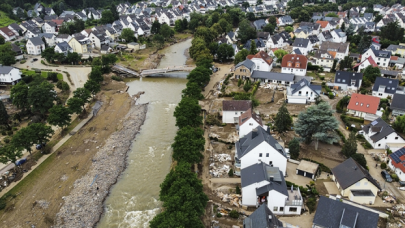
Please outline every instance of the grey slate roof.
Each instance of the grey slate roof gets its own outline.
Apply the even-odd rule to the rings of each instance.
[[[253,131],[238,140],[235,145],[237,158],[240,159],[256,147],[263,142],[265,142],[275,149],[282,155],[286,158],[286,154],[283,147],[271,136],[269,132],[265,131],[262,127],[259,126]]]
[[[351,80],[356,80],[355,85],[357,87],[359,87],[360,80],[364,79],[363,78],[363,73],[357,73],[345,71],[336,71],[335,78],[335,83],[351,85]]]
[[[235,69],[236,69],[241,66],[245,66],[246,68],[250,69],[251,72],[252,70],[252,68],[254,64],[254,62],[249,59],[247,59],[243,61],[238,63],[235,67]]]
[[[243,223],[243,227],[246,228],[256,228],[275,227],[281,227],[284,225],[277,218],[270,210],[267,206],[266,204],[262,204],[259,208],[254,211],[250,216],[244,219]]]
[[[309,39],[301,38],[296,38],[293,44],[294,47],[308,47],[308,45],[310,41]]]
[[[8,74],[13,68],[14,67],[8,66],[0,66],[0,74]]]
[[[44,44],[41,38],[39,37],[33,37],[29,39],[35,46],[42,45]]]
[[[255,70],[251,76],[252,78],[257,79],[264,79],[282,81],[293,82],[294,78],[294,74],[278,73],[274,72],[262,71]]]
[[[318,42],[319,42],[319,38],[315,35],[311,35],[309,36],[308,37],[308,38],[312,44],[314,44]]]
[[[387,78],[377,77],[373,87],[373,91],[378,91],[380,86],[385,86],[385,91],[383,92],[391,94],[395,94],[398,86],[399,82],[398,80],[394,79]]]
[[[339,200],[335,200],[321,196],[318,204],[315,216],[313,221],[314,225],[331,228],[337,228],[342,227],[341,224],[347,227],[366,228],[377,228],[379,218],[378,214],[370,211],[341,202]]]
[[[252,104],[250,100],[225,100],[222,102],[223,106],[223,111],[247,111],[247,110],[252,108]]]
[[[65,41],[63,42],[55,44],[63,51],[65,51],[63,52],[70,50],[68,49],[72,49],[71,48],[67,42]]]
[[[293,50],[294,55],[295,54],[299,54],[302,55],[301,51],[299,51],[301,50],[297,48]]]
[[[379,189],[381,190],[380,186],[375,179],[371,176],[367,170],[366,170],[354,160],[352,159],[354,158],[350,158],[348,159],[331,170],[333,174],[337,180],[342,189],[346,189],[361,180],[365,178]]]
[[[383,120],[380,118],[377,119],[372,122],[377,123],[373,126],[370,122],[370,124],[364,126],[362,129],[364,132],[368,133],[370,128],[373,127],[380,127],[381,129],[382,130],[378,132],[370,137],[373,142],[377,142],[387,136],[394,132],[395,132],[393,128]]]
[[[392,100],[391,104],[390,109],[400,110],[405,111],[405,94],[395,94],[395,95]]]
[[[304,78],[298,82],[294,84],[291,85],[291,93],[293,94],[300,90],[301,89],[307,86],[312,90],[313,90],[315,94],[319,95],[320,91],[322,90],[322,86],[320,85],[311,85],[309,81],[308,81]]]

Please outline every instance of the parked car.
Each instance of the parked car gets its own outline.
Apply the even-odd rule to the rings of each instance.
[[[382,177],[388,182],[392,182],[392,179],[390,175],[387,171],[383,170],[381,173]]]
[[[402,187],[405,187],[405,181],[399,181],[399,185]]]

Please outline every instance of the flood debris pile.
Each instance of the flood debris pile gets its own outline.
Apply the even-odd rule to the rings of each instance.
[[[135,101],[132,101],[132,106],[122,122],[122,128],[118,130],[109,137],[104,144],[98,151],[94,157],[92,166],[86,175],[74,182],[74,188],[69,195],[63,197],[65,203],[61,208],[59,212],[56,216],[56,227],[93,227],[99,220],[103,210],[103,202],[107,195],[111,186],[116,183],[117,179],[126,166],[126,161],[127,152],[131,149],[131,145],[136,135],[139,131],[145,119],[147,110],[147,104],[135,105]]]
[[[242,204],[242,196],[239,194],[227,194],[219,191],[218,190],[217,195],[221,200],[222,202],[226,202],[230,204],[231,206],[235,206],[239,208]]]
[[[213,159],[214,163],[213,161],[210,165],[210,170],[209,172],[211,176],[216,177],[222,177],[228,175],[229,171],[231,168],[231,162],[232,160],[230,155],[228,154],[214,154]]]

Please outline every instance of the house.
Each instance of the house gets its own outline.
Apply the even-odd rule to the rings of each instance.
[[[223,101],[222,114],[222,122],[225,123],[238,123],[239,121],[239,116],[241,115],[248,110],[252,108],[252,104],[250,100],[225,100]]]
[[[246,80],[244,79],[249,79],[253,72],[256,67],[254,63],[254,62],[249,59],[247,59],[239,63],[235,66],[234,75],[235,73],[235,79],[241,79]]]
[[[58,32],[58,27],[56,23],[52,21],[49,21],[45,22],[42,26],[42,30],[46,33],[50,33],[57,34]]]
[[[112,52],[113,50],[110,46],[106,45],[102,45],[100,50],[101,54],[108,54]]]
[[[320,41],[318,37],[315,35],[309,35],[308,38],[309,39],[311,44],[313,45],[311,46],[318,46],[320,45]]]
[[[395,172],[395,173],[401,181],[405,181],[405,165],[404,167],[405,159],[405,147],[402,146],[402,147],[397,150],[389,155],[389,158],[387,162],[390,169]]]
[[[73,50],[65,40],[64,42],[58,43],[56,43],[56,45],[54,49],[54,51],[58,53],[63,53],[66,57],[69,52],[73,52]]]
[[[374,47],[372,47],[370,48],[362,54],[362,58],[361,61],[363,61],[370,56],[372,57],[379,67],[387,68],[389,65],[391,54],[391,52],[389,51],[376,50]]]
[[[251,42],[255,42],[256,46],[256,49],[259,51],[264,51],[266,47],[266,44],[265,44],[263,39],[259,38],[255,38],[257,39],[248,40],[244,46],[242,47],[248,50],[250,50],[251,46]]]
[[[347,107],[348,113],[358,117],[364,118],[367,114],[371,114],[375,115],[377,113],[380,101],[380,98],[372,96],[355,93],[353,93],[351,97],[350,101]]]
[[[351,43],[338,43],[327,41],[323,41],[319,49],[319,50],[330,51],[336,52],[335,58],[341,60],[343,60],[345,56],[348,56],[349,54],[349,44]]]
[[[294,81],[294,74],[282,73],[263,71],[255,70],[250,77],[254,82],[259,81],[262,83],[260,84],[266,83],[271,84],[275,84],[279,86],[282,85],[287,86],[293,83]]]
[[[68,42],[68,44],[71,38],[72,40],[72,36],[68,34],[58,34],[56,37],[56,38],[55,42],[57,43]]]
[[[287,98],[286,102],[292,104],[307,104],[311,102],[315,102],[315,98],[319,96],[322,89],[322,86],[318,85],[312,85],[309,81],[304,78],[297,83],[293,84],[289,87],[287,87]]]
[[[405,58],[403,58],[396,56],[391,56],[389,64],[390,67],[395,67],[395,69],[403,69],[403,68],[405,64]]]
[[[392,55],[394,55],[398,54],[402,56],[404,56],[405,54],[405,46],[401,45],[396,45],[393,44],[389,45],[386,49],[386,51],[390,51]]]
[[[49,8],[45,7],[44,11],[46,15],[50,16],[51,15],[55,15],[55,13],[53,9],[51,8]]]
[[[68,42],[69,46],[73,49],[73,52],[78,52],[76,53],[81,54],[89,52],[89,49],[90,41],[87,37],[81,36],[75,36]]]
[[[13,32],[16,37],[20,36],[20,30],[22,33],[22,28],[17,24],[15,23],[10,24],[8,27],[12,32]]]
[[[92,43],[94,48],[99,49],[101,49],[101,46],[109,43],[109,39],[108,41],[105,37],[105,33],[103,31],[103,33],[96,31],[92,31],[89,36],[89,40],[90,39]]]
[[[20,47],[16,45],[13,43],[11,43],[11,49],[15,54],[15,58],[16,60],[20,60],[24,58],[23,53],[23,52]]]
[[[133,42],[130,43],[129,44],[128,42],[127,47],[134,50],[135,51],[140,49],[140,47],[139,43]]]
[[[301,54],[304,55],[308,55],[308,53],[312,51],[312,44],[309,39],[303,38],[296,38],[293,44],[293,49],[299,49]]]
[[[55,46],[55,42],[56,38],[55,34],[51,33],[42,33],[38,35],[38,37],[44,40],[45,40],[46,45],[50,47],[51,47]]]
[[[318,203],[316,212],[313,221],[313,228],[344,228],[348,227],[353,228],[377,228],[379,219],[379,215],[369,210],[359,207],[354,204],[350,204],[342,202],[337,199],[333,199],[322,196],[321,195]]]
[[[21,79],[21,74],[22,74],[20,70],[16,68],[9,66],[4,66],[0,65],[0,84],[3,85],[14,85],[18,83]]]
[[[388,96],[392,98],[393,98],[395,93],[396,93],[399,83],[400,82],[396,79],[387,78],[377,77],[376,79],[372,91],[373,89],[372,95],[381,98],[387,98]]]
[[[401,144],[401,145],[405,143],[405,139],[397,133],[396,133],[392,127],[383,120],[381,118],[377,118],[377,119],[367,125],[365,125],[359,133],[363,134],[365,138],[371,145],[374,149],[386,149],[392,147],[392,146],[396,148],[397,146],[395,145]]]
[[[308,59],[303,55],[292,54],[288,54],[284,56],[283,57],[281,66],[282,68],[281,72],[284,73],[289,73],[297,75],[305,76],[306,74],[307,65]]]
[[[262,30],[263,30],[264,26],[266,25],[266,21],[264,19],[260,19],[253,22],[253,23],[257,31]]]
[[[276,216],[272,213],[266,204],[262,204],[248,217],[244,219],[243,223],[243,227],[246,228],[253,228],[264,227],[262,228],[269,227],[276,228],[283,227],[283,223],[278,220]]]
[[[283,37],[279,34],[276,34],[272,36],[266,41],[266,46],[268,49],[275,48],[281,48],[285,46],[287,46],[288,43],[284,42],[284,41]]]
[[[301,160],[300,163],[296,169],[296,174],[299,175],[306,177],[308,177],[314,180],[315,180],[318,175],[318,172],[320,175],[319,164],[304,160]]]
[[[237,42],[237,40],[236,33],[232,31],[231,31],[227,33],[226,38],[227,39],[229,43],[233,43]]]
[[[277,20],[277,22],[276,22],[278,27],[284,26],[291,25],[295,22],[294,21],[291,17],[292,16],[286,15],[281,17],[280,16]]]
[[[41,54],[44,49],[45,51],[45,45],[40,37],[34,37],[27,40],[26,46],[27,54],[34,55],[39,55]]]
[[[321,32],[318,36],[318,38],[321,44],[323,43],[321,42],[328,41],[332,42],[333,41],[333,37],[330,31],[328,30]]]
[[[247,59],[250,59],[255,65],[255,70],[266,71],[271,71],[273,66],[273,60],[267,53],[263,51],[259,51],[257,54],[253,55],[249,55],[248,54]]]
[[[356,162],[352,157],[348,159],[331,170],[332,174],[331,178],[336,184],[338,188],[340,194],[344,197],[348,197],[350,201],[352,201],[361,204],[374,204],[377,195],[381,188],[377,181],[369,174],[369,172]]]
[[[314,56],[312,57],[314,58],[316,62],[315,64],[322,67],[326,72],[330,72],[333,66],[334,61],[336,53],[337,52],[330,51],[318,50],[314,52]]]
[[[401,116],[405,114],[405,94],[394,94],[396,95],[392,98],[390,108],[392,111],[392,116]]]
[[[329,87],[333,87],[337,90],[341,90],[345,91],[349,90],[356,91],[360,89],[362,83],[363,77],[363,73],[357,73],[345,71],[336,71],[335,75],[335,79],[333,84],[328,84]]]
[[[361,70],[366,68],[371,65],[373,67],[378,67],[377,63],[374,60],[372,56],[368,56],[367,58],[354,66],[353,69],[357,68],[358,69],[357,72],[361,72]]]
[[[321,30],[322,31],[328,31],[332,29],[332,27],[329,22],[330,21],[316,21],[317,24],[320,24]]]
[[[273,167],[263,162],[258,162],[246,168],[243,168],[241,172],[242,200],[242,206],[251,206],[256,207],[261,204],[265,204],[273,214],[280,215],[300,215],[303,204],[303,200],[299,188],[294,188],[288,189],[282,173],[277,166]]]
[[[4,37],[5,41],[9,41],[15,39],[16,39],[16,34],[15,36],[14,32],[7,27],[4,27],[0,28],[0,35]]]
[[[260,127],[264,127],[261,117],[250,109],[248,109],[248,110],[240,115],[239,118],[238,128],[239,132],[239,138],[241,138],[248,134],[249,133],[254,129],[260,126]]]
[[[88,17],[87,19],[86,13],[85,15],[84,13],[80,11],[81,12],[77,12],[75,15],[76,18],[83,21],[87,21]]]

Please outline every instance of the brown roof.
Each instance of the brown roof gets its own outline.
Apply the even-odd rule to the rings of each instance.
[[[259,125],[263,126],[261,117],[254,112],[253,113],[252,109],[248,109],[247,111],[242,114],[241,115],[239,118],[239,126],[243,125],[245,122],[251,118],[253,118]]]
[[[1,28],[0,29],[0,30],[8,36],[11,37],[9,36],[14,36],[15,34],[7,27],[3,27]]]
[[[372,114],[376,114],[380,102],[380,98],[368,95],[353,93],[347,108],[349,110],[353,110]]]
[[[264,60],[268,65],[272,64],[273,60],[266,52],[262,51],[258,52],[257,54],[253,55],[248,55],[247,58],[251,60],[251,59],[256,58],[260,58]]]
[[[299,69],[306,69],[308,60],[306,57],[307,56],[296,54],[288,54],[284,56],[282,60],[282,67],[296,68]]]
[[[393,60],[398,60],[399,57],[397,56],[391,56],[390,59]]]
[[[224,100],[223,103],[223,111],[247,111],[247,110],[252,108],[252,104],[250,100]]]
[[[62,19],[55,19],[51,20],[51,21],[55,22],[58,26],[63,24],[64,20]]]
[[[327,21],[318,21],[316,22],[318,25],[319,23],[322,28],[326,28],[326,26],[330,23]]]

